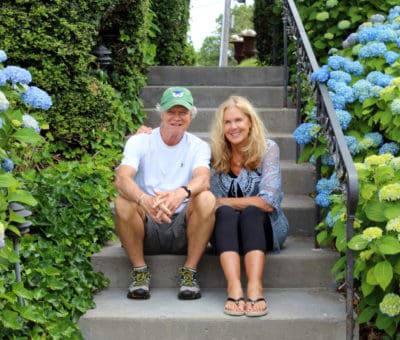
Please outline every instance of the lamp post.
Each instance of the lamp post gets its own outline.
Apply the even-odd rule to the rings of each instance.
[[[112,59],[111,56],[111,52],[107,47],[103,45],[99,45],[93,50],[93,54],[97,57],[97,60],[100,66],[101,67],[105,67],[111,64]]]

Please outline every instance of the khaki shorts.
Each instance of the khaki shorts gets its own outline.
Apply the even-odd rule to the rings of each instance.
[[[144,251],[145,255],[168,254],[187,254],[186,217],[186,208],[171,217],[172,222],[159,224],[155,222],[151,217],[146,216],[145,228]]]

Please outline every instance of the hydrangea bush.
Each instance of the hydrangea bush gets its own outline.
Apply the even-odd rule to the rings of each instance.
[[[311,98],[305,108],[305,120],[293,133],[294,138],[303,148],[300,160],[313,162],[321,156],[323,178],[317,182],[315,201],[321,208],[324,218],[317,227],[319,244],[333,244],[342,256],[332,270],[340,281],[344,277],[345,255],[347,246],[356,251],[355,273],[357,294],[361,298],[357,307],[359,324],[374,322],[376,326],[390,336],[399,333],[400,311],[400,169],[399,145],[400,138],[400,6],[394,6],[386,16],[380,14],[372,15],[369,21],[361,25],[356,32],[352,33],[344,40],[342,49],[332,49],[327,59],[327,63],[312,74],[311,80],[326,85],[349,149],[355,163],[359,178],[360,192],[359,205],[356,213],[355,228],[355,235],[348,245],[346,239],[346,209],[343,198],[332,180],[334,176],[332,159],[328,156],[325,137],[318,133],[321,129],[317,122],[315,104]]]

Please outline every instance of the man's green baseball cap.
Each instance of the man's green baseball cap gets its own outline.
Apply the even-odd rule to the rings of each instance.
[[[191,111],[193,107],[193,98],[191,93],[188,89],[181,87],[170,87],[163,93],[160,104],[163,110],[167,111],[172,107],[178,105],[184,106],[186,108]]]

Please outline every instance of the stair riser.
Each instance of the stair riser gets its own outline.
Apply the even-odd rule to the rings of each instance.
[[[209,339],[228,340],[261,339],[298,340],[302,339],[323,340],[343,340],[345,336],[346,332],[345,322],[341,322],[333,320],[328,320],[321,322],[306,319],[297,321],[258,319],[250,319],[243,317],[243,322],[217,321],[212,319],[206,320],[202,320],[186,318],[179,320],[166,318],[149,320],[113,319],[81,320],[80,324],[83,329],[83,335],[85,340],[107,340],[111,339],[148,340],[156,339],[171,340],[202,340]],[[90,321],[90,330],[87,325]]]
[[[238,95],[243,96],[249,99],[255,107],[282,108],[284,92],[282,87],[214,87],[212,86],[206,87],[193,86],[188,88],[192,93],[194,100],[194,105],[197,107],[205,107],[212,108],[217,107],[227,98],[232,95]],[[169,87],[167,86],[159,86],[153,87],[149,86],[142,89],[140,96],[143,101],[144,107],[149,108],[153,108],[159,102],[163,92]]]
[[[152,67],[149,72],[147,81],[148,85],[158,85],[181,86],[204,85],[243,86],[244,83],[248,86],[283,86],[284,68],[279,66],[275,67],[261,68],[248,68],[226,67],[222,68],[218,67]]]
[[[271,288],[324,287],[331,287],[333,283],[330,273],[330,269],[336,261],[336,256],[319,256],[296,259],[292,257],[271,255],[267,255],[267,259],[263,279],[264,287]],[[151,269],[152,276],[151,281],[152,288],[171,288],[178,287],[178,278],[177,269],[182,266],[185,260],[186,256],[170,255],[157,255],[153,256],[146,256],[146,262]],[[127,288],[131,282],[129,274],[131,265],[122,246],[119,252],[112,257],[96,257],[91,260],[96,271],[103,272],[106,277],[110,278],[110,288]],[[226,284],[222,270],[219,261],[219,257],[215,255],[204,254],[198,268],[199,276],[199,280],[202,287],[213,288],[225,288]],[[241,277],[246,278],[243,272]],[[243,278],[243,284],[245,287],[245,282]]]
[[[267,130],[271,133],[277,133],[282,132],[292,134],[296,127],[296,116],[294,110],[280,109],[258,109],[257,111],[265,123]],[[210,131],[212,123],[214,119],[216,108],[199,108],[197,116],[192,121],[189,127],[189,131]],[[160,125],[160,116],[154,109],[148,108],[144,110],[148,116],[145,121],[145,125],[152,127],[156,127]]]

